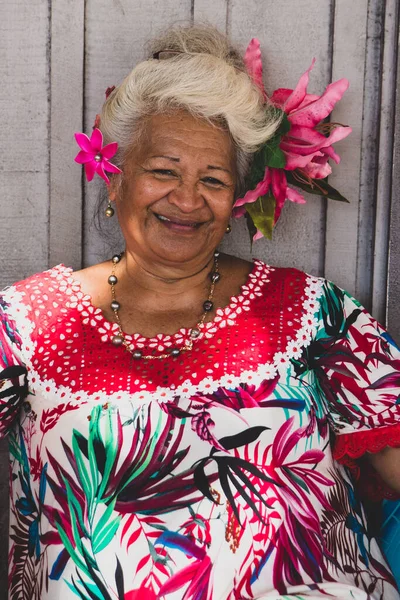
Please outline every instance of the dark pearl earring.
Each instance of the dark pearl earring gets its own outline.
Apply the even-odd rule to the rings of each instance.
[[[227,234],[231,233],[232,229],[232,227],[230,223],[229,223],[226,228],[226,229],[225,233]]]
[[[109,199],[107,207],[105,210],[105,213],[106,217],[111,217],[113,216],[115,211],[111,205],[111,201]]]

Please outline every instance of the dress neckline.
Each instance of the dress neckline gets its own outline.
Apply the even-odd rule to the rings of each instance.
[[[257,259],[253,259],[253,266],[245,281],[241,286],[238,294],[231,296],[229,303],[224,308],[217,308],[213,319],[205,323],[200,337],[213,337],[220,327],[224,327],[228,325],[233,325],[240,314],[250,309],[252,301],[258,296],[262,295],[262,287],[269,282],[269,272],[274,269]],[[102,310],[94,305],[91,295],[83,293],[80,282],[74,279],[74,269],[63,264],[59,264],[51,270],[56,272],[60,279],[60,288],[67,296],[67,304],[70,308],[78,310],[83,318],[84,324],[89,324],[98,329],[101,336],[102,341],[109,341],[118,331],[118,324],[107,319]],[[125,339],[139,347],[157,348],[160,352],[172,346],[180,346],[184,344],[192,326],[180,329],[171,335],[160,333],[153,337],[146,337],[139,333],[128,334],[124,332]]]

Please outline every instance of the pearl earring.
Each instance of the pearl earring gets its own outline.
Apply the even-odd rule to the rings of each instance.
[[[105,210],[105,216],[107,217],[111,217],[113,216],[115,212],[111,204],[111,202],[112,201],[108,200],[108,204],[106,209]]]

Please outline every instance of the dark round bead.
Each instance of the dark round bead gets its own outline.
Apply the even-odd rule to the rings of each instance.
[[[135,350],[132,354],[133,358],[136,360],[140,360],[142,357],[142,352],[139,350]]]
[[[181,351],[177,348],[173,348],[171,351],[171,356],[173,357],[177,357],[179,356]]]
[[[115,264],[119,263],[122,257],[122,254],[117,254],[112,257],[112,262]]]
[[[213,283],[217,283],[220,280],[221,276],[219,272],[215,271],[212,271],[210,275],[211,280]]]
[[[213,306],[213,302],[212,302],[209,300],[208,300],[203,303],[203,308],[205,312],[208,312],[212,310]]]
[[[121,346],[123,344],[124,340],[124,338],[120,335],[115,335],[112,337],[112,341],[113,345],[117,346]]]
[[[111,308],[113,311],[117,311],[120,310],[120,303],[117,301],[112,301],[111,304]]]
[[[214,257],[217,258],[220,256],[220,253],[217,249],[214,253]]]
[[[105,211],[105,215],[108,217],[110,217],[114,216],[115,211],[114,210],[111,206],[108,206]]]
[[[192,328],[194,329],[191,329],[190,334],[189,333],[191,339],[195,339],[199,337],[200,333],[200,330],[196,328]]]
[[[111,285],[115,285],[118,281],[117,277],[114,275],[110,275],[108,278],[108,283]]]

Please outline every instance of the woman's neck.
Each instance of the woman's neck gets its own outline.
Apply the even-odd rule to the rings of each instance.
[[[180,265],[148,264],[132,253],[126,251],[117,269],[118,285],[121,294],[128,295],[132,294],[142,304],[149,308],[153,305],[162,309],[163,305],[172,301],[175,306],[180,304],[185,305],[190,297],[202,296],[211,284],[209,275],[213,268],[214,262],[213,253],[209,256],[189,264],[187,263]]]

